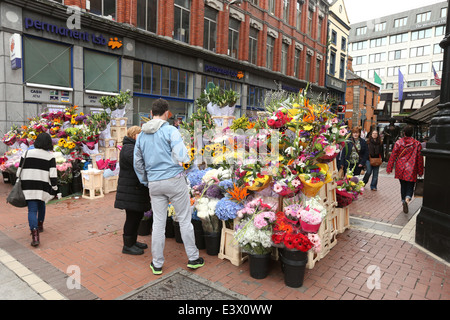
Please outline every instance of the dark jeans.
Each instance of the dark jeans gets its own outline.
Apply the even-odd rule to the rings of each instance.
[[[399,179],[401,186],[401,198],[403,203],[406,199],[407,198],[412,199],[412,198],[414,191],[415,182],[412,182]]]
[[[38,221],[43,222],[45,218],[45,214],[46,206],[44,201],[38,200],[27,200],[28,208],[28,219],[30,230],[37,229],[38,227]]]
[[[366,172],[364,176],[363,181],[366,185],[367,184],[370,178],[371,173],[372,175],[372,180],[370,186],[371,190],[375,189],[377,188],[379,169],[380,168],[379,166],[375,167],[371,166],[369,160],[367,160],[366,163]]]
[[[145,212],[141,212],[129,210],[125,210],[126,212],[126,220],[124,225],[123,232],[124,236],[137,236],[137,234],[140,222],[143,217],[144,213]]]

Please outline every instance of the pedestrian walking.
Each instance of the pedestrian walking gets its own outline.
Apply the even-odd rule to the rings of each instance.
[[[382,163],[383,153],[384,155],[383,149],[383,145],[380,137],[377,130],[372,130],[372,131],[367,141],[369,157],[366,161],[366,171],[362,181],[367,184],[372,174],[372,178],[370,186],[371,190],[377,191],[377,185],[378,181],[379,169]]]
[[[148,248],[146,243],[137,242],[138,230],[140,222],[145,212],[151,209],[149,193],[147,187],[141,184],[134,170],[134,150],[137,136],[141,131],[140,126],[132,126],[127,130],[127,134],[123,140],[123,146],[120,153],[119,164],[120,169],[114,207],[120,209],[124,209],[126,216],[125,222],[123,228],[123,244],[122,253],[134,255],[139,255],[144,253],[144,249]]]
[[[24,195],[27,202],[28,210],[28,221],[32,239],[31,246],[37,247],[40,243],[40,235],[44,230],[43,226],[46,213],[46,203],[55,197],[57,190],[57,176],[56,161],[54,156],[51,152],[53,148],[51,136],[46,133],[40,133],[37,137],[34,144],[34,148],[28,150],[22,155],[17,173],[17,176],[21,176],[21,184]]]
[[[189,162],[189,157],[179,130],[167,122],[169,115],[169,103],[163,99],[158,99],[153,103],[151,113],[153,118],[142,126],[142,131],[136,140],[134,164],[137,175],[142,184],[148,185],[153,214],[153,223],[151,248],[152,252],[152,260],[150,267],[154,274],[161,274],[164,262],[165,228],[169,202],[173,205],[180,227],[180,231],[186,254],[188,258],[188,267],[194,269],[204,266],[204,260],[199,255],[199,251],[195,243],[195,237],[192,222],[189,191],[189,183],[182,167],[182,162]]]
[[[361,133],[361,129],[358,127],[356,127],[351,130],[351,137],[346,142],[345,146],[340,155],[339,163],[341,169],[342,167],[345,173],[349,167],[351,171],[354,167],[353,173],[355,176],[360,175],[362,170],[366,164],[366,162],[368,159],[368,150],[366,141],[360,137]]]
[[[412,137],[414,130],[413,126],[407,125],[404,130],[404,137],[397,141],[395,144],[386,169],[387,174],[390,174],[395,166],[395,178],[399,179],[401,187],[401,197],[404,213],[409,213],[408,205],[412,198],[416,181],[418,176],[422,176],[424,171],[423,158],[421,152],[422,148],[421,143]]]

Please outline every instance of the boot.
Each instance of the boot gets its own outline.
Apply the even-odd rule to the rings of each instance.
[[[123,239],[124,245],[121,253],[135,255],[140,255],[144,253],[143,249],[139,248],[135,245],[136,243],[136,237],[131,236],[127,236],[123,235]]]
[[[37,247],[40,243],[39,236],[39,231],[38,229],[34,229],[32,230],[31,231],[32,239],[31,246]]]
[[[43,225],[43,221],[38,221],[38,227],[39,233],[42,233],[44,230]]]
[[[135,246],[141,249],[147,249],[148,247],[148,245],[144,243],[138,242],[137,243],[136,241]]]

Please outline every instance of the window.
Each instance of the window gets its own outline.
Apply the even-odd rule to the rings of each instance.
[[[443,8],[441,8],[440,13],[440,17],[442,18],[447,16],[447,8],[445,7]]]
[[[249,42],[249,55],[248,59],[249,63],[255,64],[256,66],[257,62],[257,54],[258,34],[258,30],[254,28],[251,27],[250,29]]]
[[[272,70],[273,69],[273,65],[274,51],[275,38],[268,36],[267,39],[266,61],[266,66],[267,68]]]
[[[416,23],[420,23],[425,22],[430,20],[431,16],[431,11],[429,11],[424,13],[418,14],[416,16]]]
[[[232,57],[237,59],[238,57],[239,37],[240,21],[236,20],[237,19],[230,18],[229,25],[228,49],[228,55]]]
[[[313,20],[313,16],[314,12],[310,9],[308,11],[308,26],[307,33],[310,37],[312,35],[312,31],[313,27],[312,26]]]
[[[249,0],[249,2],[256,6],[258,6],[258,0]]]
[[[370,46],[371,48],[376,47],[378,47],[386,45],[387,39],[387,37],[383,37],[381,38],[371,39],[370,42]]]
[[[190,19],[190,0],[175,0],[174,5],[174,39],[187,43],[189,43]]]
[[[396,19],[394,21],[394,28],[396,28],[404,26],[407,24],[407,17],[402,18]]]
[[[390,44],[394,44],[398,43],[407,42],[409,38],[408,35],[408,33],[401,33],[403,34],[399,34],[391,36],[390,37]]]
[[[297,0],[296,5],[296,28],[299,32],[301,29],[301,19],[302,11],[303,1],[301,0]]]
[[[320,43],[322,40],[322,31],[323,19],[319,17],[318,20],[317,37],[317,41]]]
[[[431,46],[419,46],[421,47],[410,48],[410,57],[417,57],[427,55],[429,55],[431,50]]]
[[[378,53],[374,54],[370,54],[369,57],[369,63],[373,63],[385,61],[386,59],[386,53]]]
[[[408,72],[410,74],[424,73],[429,72],[429,63],[418,63],[420,64],[415,64],[409,65]]]
[[[118,56],[106,54],[90,50],[84,50],[84,83],[85,89],[112,92],[119,92],[120,66],[120,57]]]
[[[367,48],[367,45],[368,41],[359,41],[361,42],[356,42],[352,43],[352,49],[353,51],[362,50]]]
[[[287,69],[288,53],[289,45],[285,43],[283,43],[282,46],[281,63],[281,71],[283,74],[287,74]]]
[[[367,30],[367,26],[363,26],[365,27],[356,28],[356,35],[358,36],[366,34]]]
[[[386,85],[386,89],[393,89],[393,83],[387,83]]]
[[[217,11],[207,6],[205,6],[204,21],[204,43],[203,47],[208,50],[215,52],[216,51],[217,23]]]
[[[320,80],[320,72],[321,60],[317,59],[316,60],[316,65],[315,78],[315,82],[318,84]]]
[[[420,87],[427,86],[427,80],[417,80],[415,81],[408,81],[407,83],[407,87]]]
[[[358,56],[354,58],[354,64],[357,65],[366,64],[367,62],[367,56]]]
[[[360,77],[366,79],[367,77],[367,71],[363,70],[361,71],[355,71],[355,74]]]
[[[394,60],[403,59],[407,57],[407,50],[405,49],[401,49],[403,50],[398,50],[390,51],[388,54],[388,60]]]
[[[137,27],[151,32],[156,33],[157,29],[157,0],[143,0],[137,2]]]
[[[444,35],[445,30],[445,26],[439,26],[435,28],[435,36],[440,36]]]
[[[336,54],[335,52],[331,52],[330,55],[330,73],[333,77],[335,74],[335,70],[336,64],[335,66],[336,60]]]
[[[252,86],[248,86],[247,95],[248,96],[247,107],[251,108],[252,109],[262,110],[264,109],[260,107],[264,104],[264,100],[267,90],[267,89],[259,87]]]
[[[24,36],[23,35],[24,69],[24,82],[43,84],[67,87],[72,87],[71,50],[71,46]]]
[[[430,29],[425,29],[417,31],[412,32],[411,35],[411,39],[412,41],[421,39],[428,38],[432,36],[432,28],[428,28]]]
[[[299,76],[300,57],[300,55],[301,51],[299,49],[295,49],[294,64],[294,77],[298,78]]]
[[[434,44],[433,49],[433,54],[440,54],[444,52],[442,48],[441,48],[439,44]]]
[[[434,61],[436,62],[432,62],[433,68],[434,66],[435,71],[442,71],[443,69],[443,61]]]
[[[275,0],[269,0],[268,3],[268,9],[269,13],[274,15],[275,13]]]
[[[375,32],[384,31],[386,28],[386,22],[383,22],[375,24]]]
[[[398,69],[399,71],[399,68],[403,75],[404,74],[406,73],[406,67],[404,66],[397,66],[393,67],[388,67],[387,72],[387,76],[398,76]]]
[[[311,60],[311,56],[307,54],[306,53],[305,70],[305,80],[308,81],[309,81],[310,77],[310,70]]]
[[[337,43],[337,35],[336,31],[332,30],[331,39],[331,44],[332,42],[335,46]]]
[[[374,69],[368,70],[368,75],[369,79],[371,79],[375,77],[375,72],[378,76],[383,77],[385,76],[385,69],[383,68],[384,69],[378,68]]]
[[[113,19],[117,18],[116,17],[116,0],[91,0],[90,3],[90,12],[97,15],[106,16],[112,16]]]
[[[340,66],[339,77],[340,79],[344,79],[345,73],[345,58],[343,57],[341,57],[340,62]]]
[[[283,21],[287,24],[289,24],[289,20],[290,6],[290,0],[283,0]]]
[[[346,50],[346,39],[347,38],[343,37],[341,39],[341,50],[345,52]]]

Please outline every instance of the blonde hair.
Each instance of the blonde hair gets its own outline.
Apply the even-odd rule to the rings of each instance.
[[[135,136],[141,132],[141,128],[138,126],[133,126],[129,128],[128,128],[127,132],[127,136],[130,138],[135,139]]]

